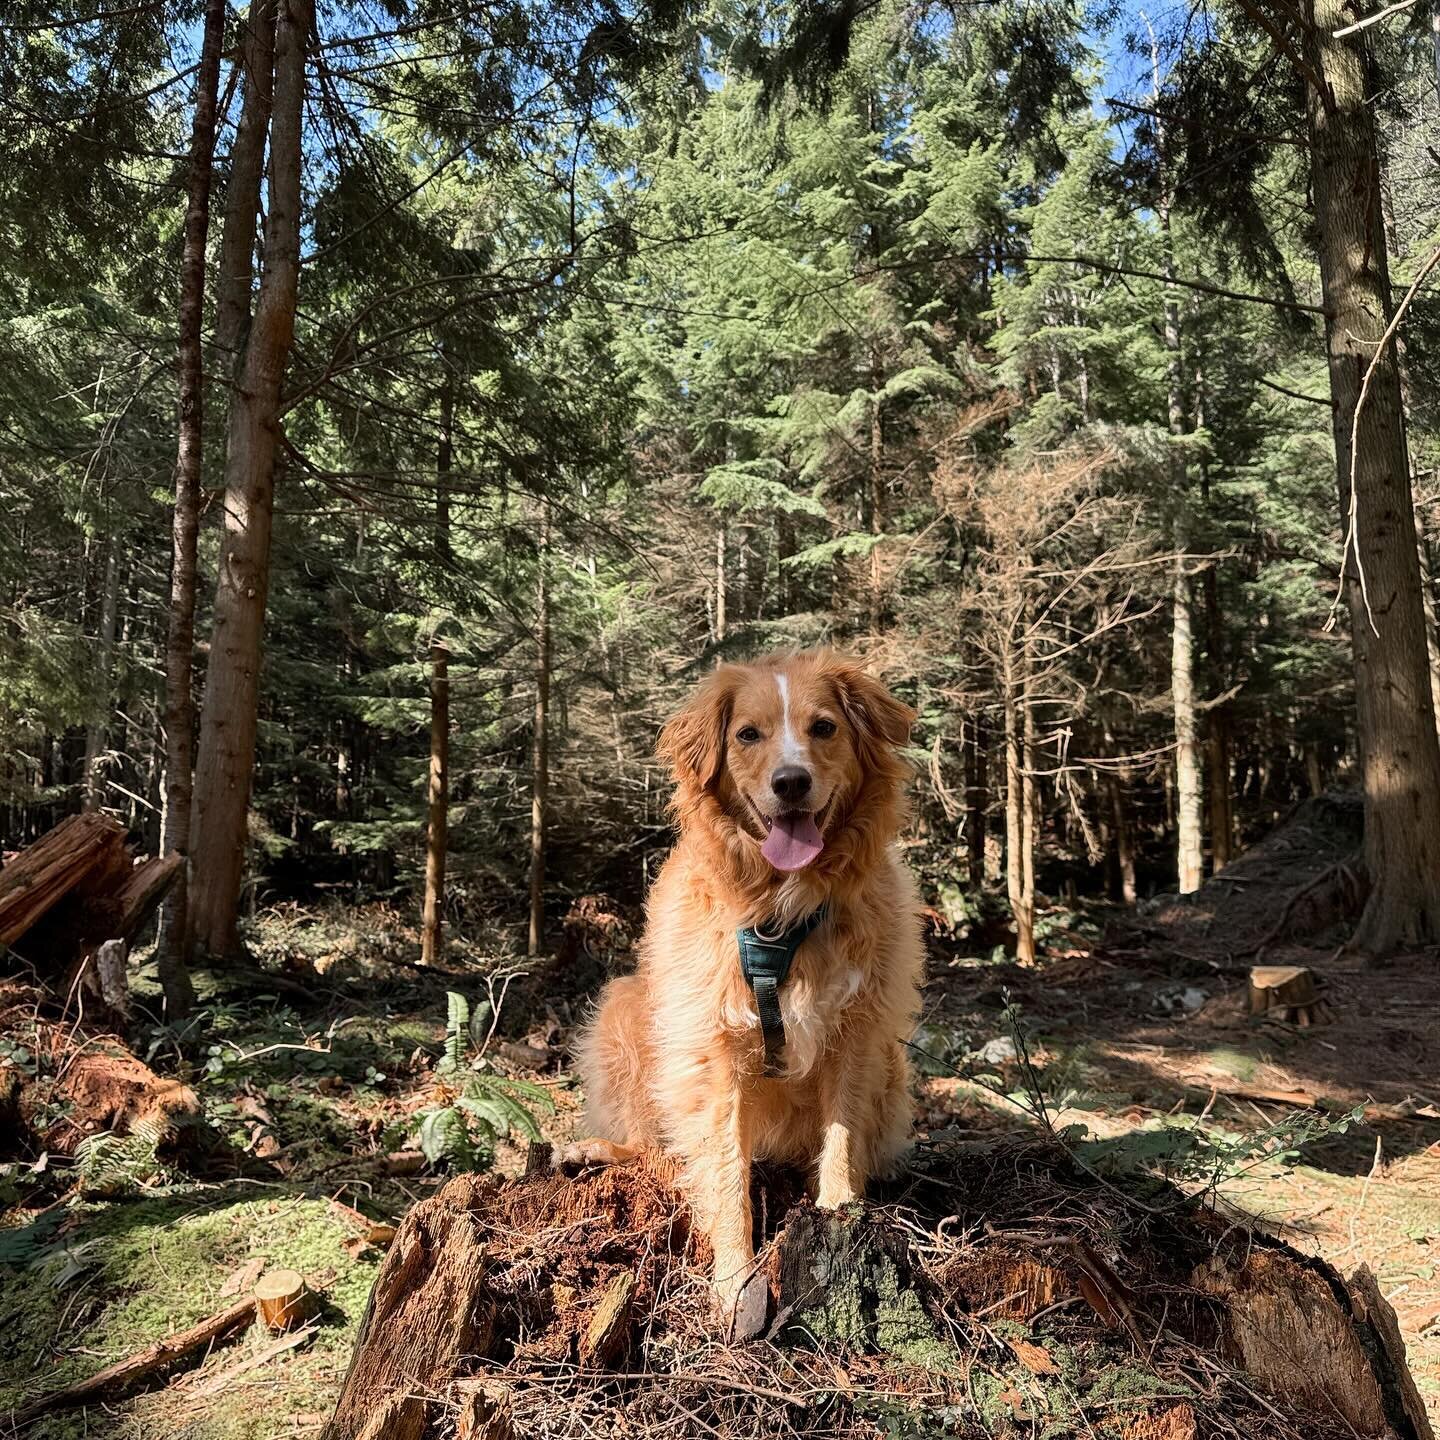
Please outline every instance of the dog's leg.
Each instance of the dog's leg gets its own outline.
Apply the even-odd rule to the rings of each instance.
[[[820,1098],[822,1133],[816,1176],[817,1183],[816,1202],[821,1208],[836,1209],[861,1199],[868,1178],[872,1147],[872,1117],[876,1098],[871,1092],[877,1074],[873,1057],[864,1051],[828,1069],[821,1086]]]
[[[686,1169],[686,1185],[695,1214],[710,1241],[714,1257],[713,1281],[717,1318],[730,1337],[739,1340],[754,1338],[764,1327],[769,1291],[765,1277],[756,1271],[752,1237],[753,1218],[750,1197],[751,1146],[735,1086],[721,1086],[725,1098],[688,1117],[676,1137],[682,1152],[690,1156]]]

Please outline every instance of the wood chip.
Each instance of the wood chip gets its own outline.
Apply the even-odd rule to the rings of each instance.
[[[229,1275],[220,1288],[219,1294],[223,1298],[251,1291],[265,1269],[268,1262],[265,1256],[255,1256]]]
[[[1008,1341],[1018,1358],[1031,1375],[1046,1376],[1060,1374],[1060,1369],[1046,1348],[1022,1339]]]

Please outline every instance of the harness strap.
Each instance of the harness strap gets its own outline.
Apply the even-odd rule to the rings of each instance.
[[[828,916],[828,903],[823,905],[779,935],[767,933],[759,927],[742,928],[736,932],[742,972],[754,995],[761,1026],[765,1058],[764,1072],[768,1077],[783,1074],[783,1057],[786,1040],[778,989],[786,981],[798,947]]]

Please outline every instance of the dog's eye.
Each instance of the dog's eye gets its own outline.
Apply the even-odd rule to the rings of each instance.
[[[837,728],[834,722],[826,718],[819,718],[813,722],[810,728],[811,736],[818,739],[824,739],[832,737],[836,732]]]
[[[748,745],[759,741],[761,737],[759,730],[751,724],[743,727],[737,732],[736,737],[740,743]]]

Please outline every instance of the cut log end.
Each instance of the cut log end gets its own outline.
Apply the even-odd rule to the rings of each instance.
[[[269,1271],[261,1277],[254,1290],[257,1318],[266,1329],[274,1333],[295,1329],[313,1317],[315,1310],[315,1296],[309,1291],[303,1276],[297,1271],[286,1269]]]

